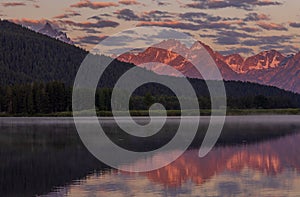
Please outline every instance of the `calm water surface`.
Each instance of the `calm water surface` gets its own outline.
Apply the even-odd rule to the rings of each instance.
[[[216,147],[204,158],[198,158],[198,149],[209,119],[203,118],[198,134],[188,151],[171,164],[161,169],[145,173],[135,173],[121,172],[100,162],[91,155],[82,144],[76,132],[72,119],[68,118],[0,118],[0,196],[108,196],[112,197],[119,196],[237,196],[300,196],[300,116],[249,116],[245,117],[228,117],[226,123]],[[117,126],[109,119],[103,120],[103,126],[113,141],[129,149],[147,150],[168,142],[175,132],[179,122],[178,118],[171,118],[161,132],[149,142],[131,138],[121,133]],[[177,150],[171,150],[153,155],[153,161],[158,162]],[[122,164],[134,167],[142,164],[138,160],[130,163]],[[140,117],[137,121],[148,121]]]

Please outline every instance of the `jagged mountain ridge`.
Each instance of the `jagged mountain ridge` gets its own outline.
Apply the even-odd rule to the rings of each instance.
[[[279,87],[279,88],[295,92],[300,93],[300,86],[299,88],[300,81],[299,77],[300,69],[299,57],[296,55],[285,56],[276,50],[264,51],[256,55],[250,57],[244,58],[239,54],[233,54],[224,56],[217,52],[212,50],[209,46],[201,42],[200,42],[203,46],[214,59],[224,79],[227,80],[246,81]],[[138,53],[137,55],[133,54],[126,54],[119,57],[118,59],[124,62],[132,63],[138,65],[149,62],[159,62],[170,65],[187,77],[198,78],[202,78],[200,73],[196,71],[192,64],[185,59],[193,49],[192,45],[190,49],[178,41],[172,39],[164,41],[163,45],[167,46],[170,50],[166,51],[152,47],[150,47],[143,52]],[[69,44],[74,44],[72,40],[64,33],[53,28],[51,24],[47,22],[42,28],[37,31],[37,32],[59,40]],[[177,72],[175,73],[171,70],[159,65],[152,64],[150,69],[159,74],[174,76],[180,76]],[[171,51],[175,48],[185,55],[186,53],[186,57],[182,57]]]
[[[0,51],[3,51],[0,54],[0,86],[34,83],[46,83],[54,81],[59,81],[64,83],[68,86],[72,86],[77,72],[80,65],[88,53],[88,52],[76,46],[67,44],[56,39],[54,39],[8,21],[0,21]],[[298,106],[299,94],[295,94],[276,88],[257,84],[231,81],[225,81],[225,86],[228,97],[236,99],[247,97],[263,96],[276,99],[279,97],[282,100],[290,101],[282,104],[292,107]],[[103,74],[99,82],[100,87],[113,88],[115,83],[121,76],[135,65],[114,60]],[[209,97],[209,93],[204,81],[199,79],[189,79],[198,96]],[[139,95],[144,95],[149,91],[158,95],[169,95],[169,90],[155,84],[139,90]],[[104,62],[113,60],[106,56],[94,56]],[[152,72],[147,71],[144,69],[138,69],[142,74],[135,77],[143,77],[143,73],[146,73],[157,76]],[[183,80],[180,78],[166,76],[171,80]],[[0,94],[0,100],[2,94]]]
[[[246,81],[263,84],[264,85],[269,85],[290,91],[300,93],[300,80],[299,76],[300,70],[299,55],[293,55],[285,56],[276,50],[264,51],[258,54],[245,58],[238,54],[233,54],[224,56],[217,52],[212,50],[209,46],[199,41],[208,52],[212,56],[222,75],[225,80]],[[136,64],[134,65],[139,65],[150,62],[160,62],[171,66],[182,73],[184,76],[203,79],[201,75],[190,62],[185,59],[187,57],[182,57],[171,51],[175,48],[187,56],[191,56],[190,51],[193,51],[193,45],[190,49],[178,41],[170,39],[162,42],[166,46],[171,50],[166,51],[151,47],[150,47],[144,51],[137,54],[126,53],[117,58],[121,61]],[[69,44],[74,44],[72,40],[64,33],[53,28],[50,23],[47,22],[41,29],[37,30],[37,32],[59,40]],[[181,76],[176,72],[156,64],[152,64],[151,67],[146,68],[160,74],[174,76]]]
[[[240,54],[233,54],[224,56],[219,53],[214,51],[207,45],[201,42],[200,42],[212,57],[219,69],[222,75],[225,80],[246,81],[258,83],[265,85],[275,86],[287,90],[300,93],[300,54],[286,56],[275,50],[265,51],[247,58],[243,58]],[[154,47],[148,48],[144,51],[136,54],[128,53],[121,55],[118,59],[125,62],[129,62],[138,65],[148,62],[159,62],[170,65],[180,71],[184,76],[195,78],[202,78],[200,74],[195,69],[191,63],[184,58],[188,57],[191,58],[191,54],[195,55],[193,51],[193,46],[189,48],[175,40],[167,40],[162,42],[169,50],[158,49]],[[150,69],[158,74],[169,75],[174,75],[174,73],[168,73],[168,70],[164,69],[160,66],[152,65]],[[171,50],[175,48],[183,54],[186,56],[182,57]]]
[[[54,29],[50,23],[48,22],[46,22],[46,23],[43,27],[38,30],[37,31],[37,32],[48,36],[59,40],[66,43],[71,44],[73,45],[74,43],[67,35],[67,34],[61,31]]]
[[[249,57],[245,59],[239,54],[233,54],[223,57],[223,61],[228,65],[232,68],[231,69],[238,73],[246,73],[253,70],[261,70],[278,67],[280,64],[285,58],[281,53],[275,50],[271,50],[269,51],[264,51],[256,55]]]
[[[132,53],[128,53],[120,55],[118,58],[120,61],[132,63],[138,66],[150,62],[157,62],[172,66],[174,68],[179,71],[185,76],[192,78],[198,78],[202,79],[201,75],[187,59],[193,59],[197,62],[197,45],[195,44],[190,47],[190,48],[186,46],[179,41],[171,39],[158,44],[148,48],[144,51],[136,54]],[[218,68],[225,79],[237,78],[238,74],[232,70],[229,66],[222,61],[217,64]],[[166,66],[162,66],[154,63],[146,68],[160,74],[164,75],[181,76],[172,72]],[[215,61],[219,61],[221,56],[219,53],[215,52],[208,46],[202,43],[201,44],[211,56],[215,57]],[[182,56],[174,52],[173,51],[181,52]],[[165,50],[166,47],[169,50]]]

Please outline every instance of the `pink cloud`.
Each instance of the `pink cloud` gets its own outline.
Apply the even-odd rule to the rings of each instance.
[[[52,20],[51,21],[46,19],[35,19],[24,18],[20,19],[12,19],[8,20],[14,23],[19,24],[20,24],[33,30],[37,30],[41,28],[43,26],[48,22],[50,22],[52,26],[58,29],[62,29],[60,27],[60,23],[58,21]]]
[[[26,4],[21,2],[6,2],[1,4],[5,7],[9,7],[22,6],[26,6]]]
[[[18,24],[31,24],[36,25],[46,23],[47,20],[45,19],[36,20],[34,19],[23,18],[21,19],[13,19],[9,20],[11,21]]]
[[[166,27],[182,29],[191,30],[199,30],[200,28],[200,26],[199,25],[195,25],[191,23],[187,23],[181,22],[175,20],[173,21],[144,21],[137,24],[137,26],[157,26]]]
[[[67,25],[80,27],[83,28],[100,28],[111,27],[115,27],[119,25],[119,23],[113,21],[107,20],[101,20],[94,23],[92,22],[77,22],[69,20],[61,20],[60,22],[63,24]]]
[[[83,0],[75,4],[71,5],[71,7],[78,8],[82,8],[87,7],[93,9],[98,9],[108,7],[117,7],[118,5],[117,3],[111,2],[92,2],[88,0]]]
[[[135,0],[119,0],[119,4],[128,5],[134,5],[141,4]]]
[[[272,30],[283,31],[287,31],[288,29],[282,24],[270,23],[260,22],[256,24],[263,29],[268,30]]]
[[[81,14],[80,13],[75,11],[69,10],[70,11],[66,11],[68,12],[60,15],[58,15],[52,18],[61,19],[68,18],[77,16],[81,16]]]

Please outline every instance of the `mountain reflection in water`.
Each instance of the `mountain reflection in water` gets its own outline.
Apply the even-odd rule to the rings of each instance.
[[[205,158],[198,158],[198,147],[194,141],[190,149],[175,161],[169,165],[154,171],[143,173],[131,173],[118,171],[107,166],[95,159],[83,146],[77,134],[72,121],[68,119],[51,120],[18,120],[18,125],[14,121],[0,120],[0,180],[0,196],[111,196],[239,196],[299,196],[300,192],[299,186],[300,182],[300,160],[298,156],[300,152],[300,132],[299,116],[285,118],[281,117],[273,118],[273,124],[261,121],[262,117],[256,118],[254,117],[235,122],[230,119],[225,126],[218,144]],[[149,162],[160,162],[177,150],[171,150],[167,152],[160,152],[145,160],[138,160],[128,164],[122,164],[134,168]],[[115,128],[110,122],[106,122],[106,128],[116,133]],[[172,130],[174,123],[169,123],[166,129]],[[122,140],[123,146],[127,140]],[[138,147],[143,145],[137,142]]]
[[[76,196],[178,196],[283,196],[299,196],[300,192],[298,188],[300,181],[300,160],[298,156],[300,149],[299,144],[300,138],[300,134],[297,134],[273,140],[248,145],[232,146],[226,146],[214,148],[205,158],[198,158],[198,149],[189,150],[171,164],[161,169],[145,173],[130,173],[113,170],[99,174],[96,173],[81,181],[77,182],[48,195],[49,196],[57,195]],[[159,158],[164,159],[165,154],[161,154]],[[139,165],[138,162],[131,166]]]

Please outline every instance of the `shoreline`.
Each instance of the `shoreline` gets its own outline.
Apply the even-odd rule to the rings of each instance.
[[[228,109],[226,113],[227,116],[241,116],[241,115],[245,116],[256,115],[300,115],[300,109],[298,108],[296,109]],[[73,117],[73,112],[56,112],[58,113],[44,114],[12,114],[0,113],[0,117]],[[130,111],[132,117],[148,117],[149,115],[149,111],[145,110],[139,110],[137,111]],[[109,111],[97,111],[97,116],[100,117],[113,117],[113,114]],[[197,111],[195,110],[183,110],[183,116],[198,116]],[[181,116],[181,111],[179,110],[167,110],[167,115],[176,117],[177,116]],[[200,110],[200,115],[203,116],[210,116],[211,114],[211,110],[203,109],[205,110]],[[164,111],[153,111],[153,116],[163,116],[165,115]],[[118,116],[122,117],[126,116],[124,112],[117,112]],[[219,115],[223,115],[222,110],[220,110]],[[216,115],[218,115],[218,110],[217,112],[216,110]]]

